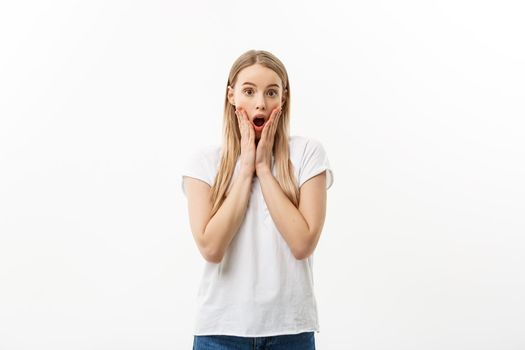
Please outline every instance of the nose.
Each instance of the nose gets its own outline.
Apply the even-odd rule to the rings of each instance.
[[[265,110],[265,100],[263,95],[259,94],[256,101],[256,109],[259,110]]]

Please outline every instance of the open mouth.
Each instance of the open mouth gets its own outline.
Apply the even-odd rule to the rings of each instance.
[[[256,118],[255,118],[253,122],[255,125],[260,127],[261,126],[264,124],[265,120],[266,119],[258,117]]]

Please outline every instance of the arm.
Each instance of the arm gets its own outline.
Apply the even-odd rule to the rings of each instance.
[[[259,178],[263,195],[271,216],[277,228],[287,243],[296,259],[301,260],[310,256],[313,252],[319,239],[324,224],[326,209],[326,171],[314,176],[303,184],[300,189],[300,199],[299,208],[295,207],[285,194],[277,181],[269,169],[262,171],[258,171]]]
[[[201,181],[190,178],[186,178],[190,221],[193,235],[201,253],[206,260],[213,263],[220,263],[228,246],[237,232],[244,218],[251,192],[253,174],[249,174],[240,170],[238,176],[232,180],[234,182],[228,195],[213,217],[210,218],[212,206],[210,202],[211,187]]]

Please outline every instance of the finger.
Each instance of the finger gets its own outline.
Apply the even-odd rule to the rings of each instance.
[[[282,111],[280,108],[278,113],[277,111],[277,117],[275,118],[274,129],[274,134],[277,129],[278,124],[279,126],[279,121],[281,118]]]
[[[249,142],[250,144],[254,144],[255,142],[255,132],[253,128],[253,127],[250,126],[249,129]]]
[[[275,135],[275,133],[279,124],[279,122],[281,115],[281,110],[279,110],[279,112],[277,114],[275,122],[273,123],[274,125],[272,134]]]
[[[276,113],[275,120],[275,124],[274,122],[275,127],[276,127],[280,118],[282,114],[282,110],[279,108]]]
[[[239,120],[240,125],[243,125],[243,119],[242,112],[239,108],[237,111],[237,115]]]
[[[241,109],[240,111],[240,115],[239,116],[241,120],[241,121],[245,128],[249,127],[248,126],[246,122],[247,120],[246,116],[246,112],[245,111]]]
[[[272,120],[278,118],[280,110],[280,108],[278,107],[276,108],[272,111],[271,118]]]
[[[277,109],[274,109],[271,115],[270,121],[270,129],[271,127],[270,133],[272,136],[275,132],[276,128],[279,117],[279,113],[280,109],[279,108],[275,108]]]
[[[268,121],[267,123],[266,121],[266,125],[263,128],[261,134],[261,138],[259,142],[263,141],[265,139],[267,132],[268,126],[270,123],[270,121]]]
[[[245,111],[243,110],[241,110],[241,118],[246,129],[247,135],[249,139],[250,144],[253,143],[255,143],[255,131]]]
[[[241,111],[240,115],[241,119],[242,120],[244,124],[248,126],[249,125],[249,121],[248,119],[245,111]]]
[[[262,139],[264,138],[265,142],[268,138],[270,130],[272,127],[273,121],[270,119],[266,124],[263,130],[261,137]]]
[[[238,111],[237,113],[236,111],[238,125],[241,136],[241,138],[242,140],[244,133],[245,135],[244,128],[241,118]]]
[[[249,119],[245,111],[243,109],[242,113],[243,119],[247,121],[249,123],[250,123]]]
[[[237,110],[235,111],[239,125],[240,128],[242,126],[242,122],[241,117],[240,110]]]
[[[272,127],[271,134],[272,134],[275,132],[277,124],[278,124],[280,110],[281,109],[277,108],[272,112],[271,121],[272,121],[271,125]]]
[[[276,127],[274,126],[276,125],[275,121],[272,121],[270,127],[268,131],[268,137],[269,143],[273,144]]]

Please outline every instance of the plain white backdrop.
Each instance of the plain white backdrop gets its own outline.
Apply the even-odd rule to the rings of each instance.
[[[313,262],[321,331],[315,335],[318,349],[403,350],[525,349],[525,121],[525,83],[524,8],[519,1],[339,1],[255,2],[254,1],[5,1],[0,4],[0,350],[53,349],[191,349],[195,297],[204,261],[192,238],[180,174],[187,153],[198,146],[221,143],[224,96],[229,69],[237,56],[250,49],[265,49],[277,55],[288,69],[291,95],[291,134],[315,137],[325,145],[334,174],[334,184],[329,190],[326,222]]]

